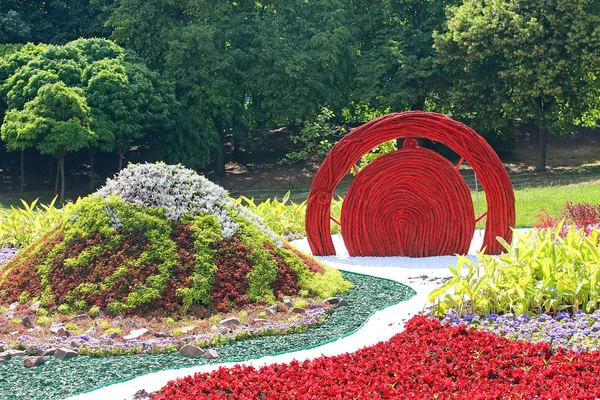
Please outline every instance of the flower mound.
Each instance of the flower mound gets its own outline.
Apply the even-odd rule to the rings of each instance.
[[[315,265],[316,261],[297,253],[266,228],[257,217],[230,199],[225,190],[184,167],[159,164],[131,165],[95,194],[80,200],[66,212],[62,223],[44,237],[21,251],[10,261],[0,267],[0,304],[17,301],[40,300],[43,306],[50,309],[59,306],[68,311],[86,311],[94,305],[115,314],[126,312],[142,312],[160,309],[171,313],[196,311],[200,314],[223,312],[255,302],[274,302],[276,297],[304,294],[323,298],[347,291],[352,285],[343,279],[339,271]]]
[[[151,398],[155,400],[178,399],[321,399],[325,398],[344,399],[403,399],[408,398],[467,399],[593,399],[600,396],[600,352],[574,354],[563,351],[553,352],[549,345],[510,341],[490,333],[468,329],[463,326],[454,327],[441,325],[438,321],[420,316],[412,319],[406,324],[406,330],[386,342],[348,354],[332,357],[321,357],[313,360],[266,366],[259,369],[237,366],[230,369],[221,368],[211,373],[204,373],[171,382]]]

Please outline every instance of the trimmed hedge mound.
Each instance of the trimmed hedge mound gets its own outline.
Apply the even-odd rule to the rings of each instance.
[[[170,312],[222,312],[254,302],[273,302],[286,296],[310,296],[324,298],[347,291],[352,285],[343,279],[339,271],[324,267],[309,256],[300,253],[265,228],[260,219],[232,201],[223,189],[184,167],[161,164],[131,165],[95,194],[80,200],[66,213],[64,221],[44,237],[26,248],[0,269],[0,303],[40,300],[46,308],[61,307],[65,310],[85,311],[94,305],[115,314],[160,309]]]

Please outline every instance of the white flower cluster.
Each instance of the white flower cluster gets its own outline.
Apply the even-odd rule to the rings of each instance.
[[[179,165],[170,165],[161,162],[153,164],[148,163],[140,164],[131,164],[112,179],[108,179],[106,185],[97,191],[94,195],[106,198],[114,195],[129,203],[145,207],[162,208],[169,219],[176,221],[185,213],[190,213],[194,215],[205,214],[213,214],[220,223],[223,237],[230,240],[239,229],[239,225],[233,221],[227,210],[231,210],[249,221],[271,237],[279,244],[280,240],[275,234],[266,228],[262,220],[248,210],[234,202],[228,195],[227,191],[191,170]]]

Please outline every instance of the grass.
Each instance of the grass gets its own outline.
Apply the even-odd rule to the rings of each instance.
[[[516,228],[532,227],[537,221],[537,216],[543,209],[556,216],[561,215],[561,209],[567,201],[574,203],[588,203],[595,204],[600,202],[600,180],[590,182],[564,185],[524,188],[515,190],[516,204]],[[10,211],[11,206],[22,207],[19,195],[0,195],[0,211]],[[39,203],[46,204],[51,202],[53,195],[51,191],[44,192],[30,192],[23,194],[23,198],[29,203],[39,197]],[[487,208],[486,204],[485,193],[480,189],[479,193],[472,191],[473,200],[475,213],[479,215],[485,212]],[[478,227],[485,227],[485,218],[478,223]]]
[[[516,228],[526,228],[531,227],[538,222],[537,216],[542,210],[546,210],[549,214],[560,217],[562,208],[566,202],[595,204],[600,203],[600,180],[595,182],[583,183],[560,186],[526,188],[515,190],[516,206]],[[483,214],[487,208],[484,192],[479,191],[479,214]],[[472,192],[474,207],[476,214],[478,209],[476,192]],[[485,227],[485,219],[478,223],[478,227]]]

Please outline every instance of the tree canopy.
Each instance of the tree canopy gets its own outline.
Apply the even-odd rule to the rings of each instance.
[[[435,43],[440,59],[452,82],[449,93],[453,107],[459,111],[474,114],[492,126],[516,119],[535,124],[539,131],[540,149],[537,162],[537,170],[545,170],[545,133],[564,134],[575,125],[594,126],[600,114],[600,90],[597,80],[600,75],[600,3],[593,0],[465,0],[462,5],[449,9],[448,30],[435,35]]]

